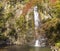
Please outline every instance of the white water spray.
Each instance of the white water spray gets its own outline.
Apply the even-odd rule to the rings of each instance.
[[[34,46],[39,47],[40,47],[39,42],[39,40],[37,40],[36,39],[35,44]]]

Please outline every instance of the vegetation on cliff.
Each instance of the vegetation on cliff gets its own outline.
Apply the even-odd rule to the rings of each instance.
[[[16,0],[18,1],[14,0],[3,0],[5,1],[0,1],[0,39],[4,40],[5,39],[9,39],[9,40],[13,42],[11,43],[17,42],[15,41],[19,40],[19,42],[24,43],[22,44],[29,42],[33,41],[33,39],[35,38],[35,34],[34,30],[35,32],[34,27],[34,17],[32,8],[36,5],[38,6],[38,11],[40,16],[39,19],[40,19],[42,24],[40,26],[42,27],[39,27],[38,32],[41,34],[45,34],[47,38],[48,44],[51,43],[50,45],[56,43],[60,41],[60,1],[58,0],[56,0],[56,3],[54,0],[53,4],[54,3],[53,5],[49,0],[40,0],[42,1],[38,0],[32,0],[34,1],[26,0]],[[30,11],[29,10],[31,7],[31,14],[30,12],[28,19],[27,16]],[[45,17],[47,16],[52,18],[50,18],[46,19]]]

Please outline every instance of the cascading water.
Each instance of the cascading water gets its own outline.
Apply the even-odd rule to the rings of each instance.
[[[37,29],[39,25],[39,13],[37,11],[37,6],[35,6],[34,9],[34,19],[35,25],[35,29]]]
[[[40,47],[39,42],[39,40],[36,40],[35,45],[35,46]]]
[[[35,6],[34,9],[34,17],[35,27],[35,31],[36,37],[38,34],[38,30],[37,32],[39,25],[40,19],[39,18],[39,14],[37,10],[37,6]],[[45,45],[45,41],[44,43],[45,39],[43,36],[40,36],[40,38],[37,37],[37,41],[36,39],[34,46],[37,47],[44,47]]]
[[[35,6],[34,9],[34,18],[35,26],[35,30],[38,29],[39,23],[39,13],[37,11],[37,6]],[[35,46],[39,46],[39,40],[36,40],[35,42]],[[36,36],[38,34],[36,30],[35,33],[36,31]]]

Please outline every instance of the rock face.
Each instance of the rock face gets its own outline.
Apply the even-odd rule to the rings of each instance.
[[[4,20],[3,21],[4,21],[4,25],[3,25],[3,28],[6,28],[6,30],[2,34],[4,34],[5,36],[9,38],[10,44],[25,44],[28,41],[26,39],[27,34],[33,34],[33,33],[30,33],[33,32],[35,30],[35,35],[36,35],[36,37],[38,37],[38,35],[39,33],[38,33],[39,23],[40,23],[40,20],[39,19],[38,7],[37,6],[35,6],[32,8],[32,12],[34,12],[33,16],[29,16],[29,13],[30,12],[29,9],[35,4],[34,2],[36,2],[37,0],[33,0],[27,4],[27,5],[21,4],[20,2],[14,3],[14,4],[12,4],[14,1],[12,2],[12,0],[11,1],[9,0],[7,1],[7,0],[3,1],[2,5],[3,5],[3,8],[4,10],[3,11],[4,13],[3,14],[5,15],[1,17],[4,17]],[[37,44],[40,44],[40,40],[37,38],[38,40],[35,41],[35,43],[36,45],[35,46],[37,46]],[[31,20],[33,20],[35,25],[33,25],[33,23],[31,23]],[[35,28],[31,28],[32,26],[31,25],[35,26]],[[33,19],[28,17],[35,17]],[[26,16],[25,14],[28,14],[27,17]],[[21,15],[24,15],[22,16],[23,18],[21,18]],[[25,8],[25,6],[27,7]],[[30,22],[28,23],[28,21]],[[28,28],[30,26],[30,28]],[[28,30],[26,31],[26,29]],[[31,31],[31,32],[28,31]],[[28,19],[30,19],[28,20]],[[26,20],[24,21],[24,20]],[[27,23],[26,22],[27,21]],[[17,25],[17,24],[19,24]],[[21,25],[21,24],[23,24]],[[21,27],[23,27],[21,28]],[[27,28],[25,29],[25,28]],[[21,29],[23,29],[21,30]],[[22,30],[24,30],[22,31]],[[21,33],[21,32],[23,32]],[[27,12],[28,12],[28,13]],[[25,24],[26,23],[26,24]],[[4,29],[3,29],[4,30]],[[25,31],[26,31],[26,32]],[[27,32],[28,32],[28,33]],[[44,43],[43,44],[44,44]]]

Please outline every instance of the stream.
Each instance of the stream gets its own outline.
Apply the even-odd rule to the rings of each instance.
[[[51,51],[51,49],[47,47],[42,47],[44,48],[40,47],[37,47],[25,46],[13,45],[12,46],[8,46],[3,48],[0,48],[0,51]]]

